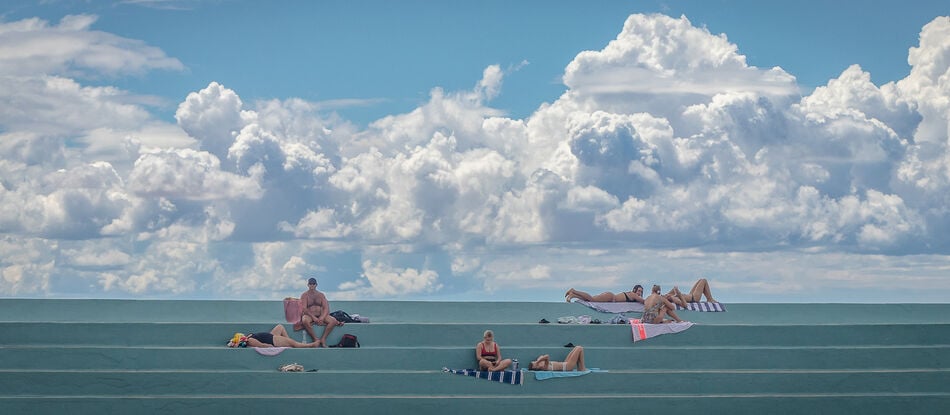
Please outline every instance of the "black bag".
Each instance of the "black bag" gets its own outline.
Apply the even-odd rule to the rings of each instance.
[[[360,321],[350,316],[349,314],[342,310],[338,310],[331,313],[329,315],[338,321],[344,323],[348,323],[357,322]]]
[[[360,344],[358,341],[356,336],[351,334],[344,334],[339,343],[338,344],[329,346],[329,347],[352,348],[359,348]]]

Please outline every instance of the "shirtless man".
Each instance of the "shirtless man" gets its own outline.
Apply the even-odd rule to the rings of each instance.
[[[302,308],[301,320],[294,325],[295,330],[304,329],[317,344],[322,347],[327,347],[326,340],[331,331],[337,326],[344,325],[329,315],[329,305],[325,295],[321,292],[316,290],[317,282],[315,278],[308,279],[308,290],[301,294],[300,301]],[[318,340],[312,327],[314,324],[320,326],[326,326],[322,335]]]

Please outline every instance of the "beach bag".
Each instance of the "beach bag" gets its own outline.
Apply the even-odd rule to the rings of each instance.
[[[351,316],[343,310],[338,310],[331,313],[330,314],[333,318],[340,322],[344,323],[359,322],[359,320]]]
[[[302,306],[299,299],[291,297],[286,297],[283,302],[285,314],[285,318],[286,322],[291,323],[296,323],[300,321],[302,312]]]
[[[331,345],[330,347],[351,348],[359,348],[360,344],[358,341],[357,336],[350,334],[344,334],[339,343],[335,345]]]

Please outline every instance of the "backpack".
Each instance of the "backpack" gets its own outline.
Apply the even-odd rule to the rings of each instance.
[[[358,341],[357,336],[350,334],[344,334],[339,343],[338,344],[329,346],[329,347],[352,348],[359,348],[360,344]]]
[[[342,310],[338,310],[331,313],[330,312],[330,316],[340,322],[344,323],[359,322],[359,320],[354,318],[344,311]]]

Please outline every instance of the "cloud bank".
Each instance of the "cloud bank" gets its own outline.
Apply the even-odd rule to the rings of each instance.
[[[89,80],[184,68],[184,64],[143,42],[93,30],[95,16],[68,16],[55,25],[37,18],[0,24],[0,106],[9,109],[0,115],[0,295],[43,296],[79,291],[91,296],[212,297],[272,298],[303,291],[302,277],[315,274],[336,298],[464,298],[510,292],[562,291],[576,282],[617,290],[647,277],[685,285],[699,273],[716,273],[720,286],[755,302],[783,292],[806,292],[814,287],[882,289],[904,273],[919,291],[950,285],[939,276],[950,247],[950,123],[950,17],[938,17],[921,29],[920,44],[908,48],[909,76],[877,87],[857,64],[804,97],[793,76],[782,69],[750,67],[737,46],[682,17],[631,15],[616,38],[600,50],[579,52],[565,67],[563,94],[524,119],[509,119],[490,102],[504,92],[501,65],[488,65],[470,90],[446,91],[434,86],[427,100],[411,112],[386,116],[365,127],[356,126],[315,104],[294,98],[245,103],[238,92],[216,81],[188,95],[175,112],[176,125],[151,116],[148,98],[112,87],[86,85]],[[908,255],[920,262],[912,266],[899,266]],[[832,268],[841,259],[856,266]],[[814,273],[802,282],[800,272]]]

